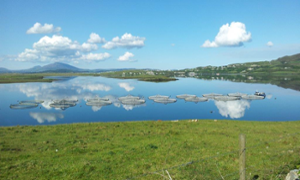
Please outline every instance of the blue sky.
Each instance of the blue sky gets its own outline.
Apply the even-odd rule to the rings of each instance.
[[[254,61],[272,60],[282,56],[300,53],[300,0],[266,0],[240,1],[236,0],[224,1],[173,1],[140,1],[136,0],[126,1],[80,1],[63,1],[59,0],[43,1],[17,1],[1,0],[0,5],[0,67],[12,69],[20,69],[57,62],[63,62],[82,68],[144,68],[175,69],[190,68],[209,65],[222,65]]]

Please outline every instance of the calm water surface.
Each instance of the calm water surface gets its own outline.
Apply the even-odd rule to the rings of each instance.
[[[50,83],[32,83],[0,84],[0,126],[31,125],[42,125],[87,122],[135,121],[146,120],[160,120],[195,119],[225,119],[244,120],[267,121],[287,121],[300,120],[300,92],[295,90],[285,89],[274,85],[266,84],[251,84],[217,80],[212,81],[189,78],[183,78],[174,82],[159,83],[136,81],[138,80],[125,80],[97,77],[75,77],[71,78],[62,78],[62,80]],[[178,99],[177,103],[167,104],[160,104],[147,99],[149,96],[158,94],[165,95],[169,95],[173,98],[180,94],[194,94],[198,96],[208,93],[218,93],[225,94],[239,92],[253,94],[255,90],[264,91],[268,96],[263,100],[255,100],[251,101],[247,100],[230,101],[226,102],[210,100],[206,102],[193,103]],[[127,105],[123,105],[118,101],[118,97],[125,96],[129,94],[146,98],[146,103],[138,106]],[[64,110],[52,108],[49,106],[54,99],[78,99],[77,105]],[[16,104],[23,100],[43,100],[46,101],[37,108],[29,109],[10,109],[10,104]],[[107,96],[113,103],[112,105],[100,107],[85,106],[86,100],[97,96]]]

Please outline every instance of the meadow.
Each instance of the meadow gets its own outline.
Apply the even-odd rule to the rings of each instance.
[[[168,179],[169,175],[174,179],[238,179],[239,175],[238,169],[239,159],[239,134],[246,134],[246,174],[248,179],[256,178],[263,179],[283,179],[291,169],[299,168],[300,163],[299,152],[300,154],[299,133],[300,121],[282,122],[269,122],[222,120],[200,120],[196,122],[189,120],[181,120],[177,121],[149,121],[127,122],[95,123],[88,123],[42,126],[24,126],[0,127],[0,179]]]

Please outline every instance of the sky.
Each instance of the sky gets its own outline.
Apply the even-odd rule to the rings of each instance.
[[[48,0],[43,1],[33,0],[0,0],[0,67],[11,69],[24,69],[39,65],[45,65],[55,62],[62,62],[81,68],[95,69],[118,68],[134,68],[177,69],[192,68],[209,65],[218,66],[236,63],[271,60],[287,55],[292,55],[300,52],[300,0],[255,0],[249,1],[231,0],[227,1],[219,0],[187,1],[177,0],[153,0],[149,1],[131,0],[88,1]]]

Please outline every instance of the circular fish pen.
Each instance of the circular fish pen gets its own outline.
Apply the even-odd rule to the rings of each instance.
[[[131,100],[136,99],[137,100],[141,98],[137,96],[128,95],[123,97],[118,98],[118,100],[122,101],[127,100]]]
[[[41,100],[26,100],[24,101],[20,101],[19,104],[41,104],[45,101]]]
[[[229,93],[228,96],[233,97],[241,97],[248,94],[243,93],[240,93],[238,92],[236,93]]]
[[[175,99],[155,99],[154,102],[161,103],[165,104],[174,103],[178,100]]]
[[[196,97],[196,95],[184,94],[180,95],[177,95],[176,98],[181,99],[189,98]]]
[[[86,105],[89,106],[99,106],[97,107],[101,106],[105,106],[110,105],[113,103],[110,101],[96,101],[98,102],[94,101],[92,102],[87,102]]]
[[[109,101],[109,98],[101,97],[103,98],[97,97],[99,98],[87,99],[87,102],[96,102],[105,101]]]
[[[53,103],[64,104],[75,103],[75,104],[79,101],[77,100],[69,100],[63,99],[61,100],[53,100]]]
[[[129,99],[121,101],[122,104],[127,105],[140,105],[145,103],[146,101],[143,99]]]
[[[231,101],[240,100],[240,97],[236,97],[226,96],[217,96],[213,98],[218,101]]]
[[[150,96],[147,98],[151,100],[160,99],[168,99],[169,97],[170,96],[159,95],[155,95],[154,96]]]
[[[203,102],[208,101],[208,98],[204,97],[189,97],[184,99],[186,100],[184,101],[191,102],[195,102],[195,103],[199,102]]]
[[[11,104],[10,107],[12,109],[29,109],[38,107],[38,104],[30,103],[32,104]]]
[[[222,94],[212,93],[208,94],[203,94],[202,96],[207,98],[212,99],[217,96],[224,96]]]
[[[51,107],[58,109],[64,110],[70,107],[74,107],[76,104],[77,103],[71,104],[63,104],[54,103],[50,104],[50,108]]]
[[[265,98],[264,96],[250,95],[246,95],[242,96],[242,99],[253,100],[261,100]]]

